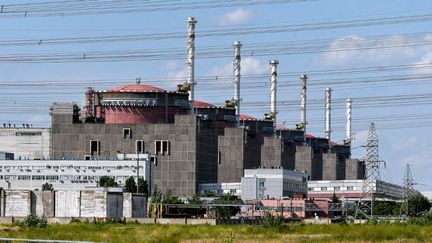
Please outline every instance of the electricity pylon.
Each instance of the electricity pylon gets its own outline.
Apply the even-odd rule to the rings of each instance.
[[[378,185],[381,183],[380,166],[381,163],[383,163],[385,167],[385,162],[379,158],[378,136],[376,132],[374,123],[371,123],[368,137],[366,146],[366,155],[364,159],[365,172],[362,189],[362,194],[358,201],[356,210],[355,214],[355,218],[363,217],[369,219],[374,219],[373,210],[374,204],[376,197],[379,197],[383,195],[382,186]]]
[[[414,192],[414,188],[413,187],[415,183],[413,178],[409,164],[406,165],[406,166],[404,178],[403,183],[403,200],[401,205],[400,214],[401,217],[406,217],[410,215],[411,215],[411,213],[409,207],[409,200],[412,196]]]

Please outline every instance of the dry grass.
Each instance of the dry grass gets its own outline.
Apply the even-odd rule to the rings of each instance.
[[[195,243],[202,242],[243,242],[247,243],[264,242],[386,242],[432,242],[432,226],[425,226],[394,224],[362,225],[318,225],[290,224],[274,227],[235,225],[220,225],[216,226],[204,225],[162,225],[114,224],[72,223],[67,225],[50,225],[44,229],[22,228],[11,228],[7,226],[1,227],[8,230],[0,230],[0,237],[41,239],[74,240],[101,242],[191,242]]]

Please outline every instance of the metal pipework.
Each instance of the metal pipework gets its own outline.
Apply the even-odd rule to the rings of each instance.
[[[273,116],[273,124],[274,128],[276,128],[277,116],[276,117],[277,111],[276,107],[277,89],[277,65],[280,63],[276,60],[271,60],[269,63],[271,68],[270,89],[270,114],[274,115]]]
[[[306,97],[307,91],[307,84],[308,76],[304,74],[300,76],[301,85],[300,98],[300,110],[301,122],[300,120],[301,125],[303,128],[304,134],[306,134],[306,126],[307,122],[306,117],[306,109],[307,95]]]
[[[194,97],[194,87],[195,83],[194,78],[194,71],[195,49],[195,25],[197,22],[194,17],[189,17],[186,22],[187,22],[187,76],[187,84],[189,84],[190,88],[189,92],[188,90],[189,96],[189,100],[191,104],[191,106],[193,105]]]
[[[346,101],[346,127],[345,144],[351,144],[352,136],[352,99],[350,98],[349,97]]]
[[[241,48],[242,45],[240,41],[235,41],[233,45],[234,49],[233,71],[234,92],[233,99],[235,105],[237,126],[241,125],[240,124],[240,83],[241,75],[240,70],[241,72],[241,56],[240,52]]]
[[[325,93],[325,136],[330,142],[331,136],[331,95],[332,89],[330,88],[326,88]]]

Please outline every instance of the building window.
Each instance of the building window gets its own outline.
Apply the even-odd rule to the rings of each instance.
[[[137,155],[139,153],[143,153],[144,151],[144,144],[143,140],[136,140],[136,151]]]
[[[132,132],[130,128],[123,128],[123,138],[132,138]]]
[[[308,189],[309,191],[313,191],[314,188],[313,187],[309,187]]]
[[[217,161],[218,159],[218,164],[221,164],[221,151],[218,151],[218,156]]]
[[[321,191],[327,191],[327,187],[321,187]]]
[[[98,140],[91,140],[90,143],[90,152],[92,156],[97,155],[101,154],[100,153],[100,141]]]
[[[169,141],[165,140],[156,140],[155,143],[155,154],[158,155],[169,155],[170,153],[170,145]]]
[[[353,191],[353,187],[351,186],[347,186],[347,191]]]
[[[340,191],[340,187],[339,186],[335,186],[337,187],[334,187],[334,191]]]
[[[259,181],[259,187],[261,188],[265,187],[265,182],[261,181],[260,183]]]
[[[84,160],[91,160],[91,155],[85,155],[84,158]]]

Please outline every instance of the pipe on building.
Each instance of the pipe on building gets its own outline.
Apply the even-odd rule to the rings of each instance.
[[[187,84],[188,84],[190,88],[188,92],[189,94],[189,100],[191,104],[191,105],[193,109],[194,93],[194,87],[195,83],[194,78],[194,72],[195,50],[195,25],[197,22],[195,18],[193,17],[189,17],[186,22],[187,22]]]
[[[306,116],[306,109],[307,95],[306,97],[307,91],[307,84],[308,76],[305,74],[304,74],[300,76],[301,85],[300,98],[300,107],[301,125],[303,128],[304,134],[306,134],[306,127],[307,123]]]
[[[240,126],[240,86],[241,72],[240,74],[241,68],[241,56],[240,52],[241,48],[242,45],[240,41],[235,41],[233,45],[234,49],[233,71],[234,91],[233,100],[235,104],[237,126]]]
[[[278,60],[272,60],[268,63],[270,63],[271,72],[270,85],[270,114],[272,114],[274,130],[276,130],[277,114],[276,101],[277,103],[276,97],[277,99],[277,65],[279,64]]]
[[[346,127],[345,144],[351,144],[352,136],[352,99],[350,98],[349,97],[346,101]]]
[[[332,89],[330,88],[326,88],[325,93],[325,135],[326,139],[330,140],[331,138],[331,99],[331,95]]]

